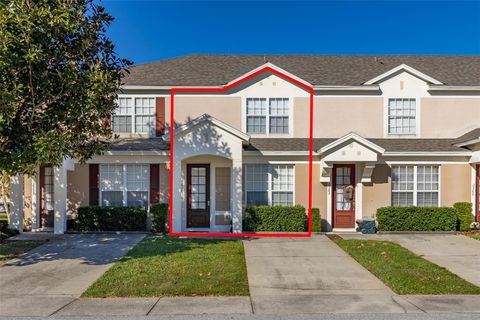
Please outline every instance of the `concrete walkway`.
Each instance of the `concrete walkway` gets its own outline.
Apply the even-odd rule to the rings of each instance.
[[[91,234],[85,235],[78,234],[56,237],[47,243],[21,256],[6,263],[0,270],[0,316],[48,316],[76,299],[99,277],[112,266],[114,262],[122,257],[146,235],[142,234]]]
[[[411,304],[396,300],[392,291],[324,235],[315,235],[311,238],[267,238],[246,240],[244,244],[251,297],[254,312],[263,314],[274,313],[282,314],[339,312],[343,313],[368,312],[395,313],[407,310],[417,310]]]
[[[445,268],[466,280],[480,287],[480,241],[471,238],[463,235],[447,234],[384,234],[370,235],[346,234],[341,236],[346,239],[352,238],[378,240],[392,241],[397,243],[418,255],[436,264]]]

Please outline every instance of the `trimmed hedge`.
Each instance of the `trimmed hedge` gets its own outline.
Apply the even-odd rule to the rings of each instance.
[[[321,221],[320,212],[318,208],[312,208],[312,232],[320,232],[321,230]]]
[[[304,207],[298,205],[296,206],[253,206],[246,209],[244,221],[244,231],[265,232],[304,232],[307,228],[307,215]]]
[[[19,231],[15,229],[10,229],[8,225],[8,218],[6,214],[0,214],[0,240],[2,240],[19,234]]]
[[[75,224],[76,230],[81,231],[146,231],[146,224],[147,212],[144,208],[134,207],[111,207],[89,206],[78,208],[77,217]]]
[[[161,203],[157,204],[154,204],[150,209],[152,224],[151,229],[152,227],[152,232],[159,233],[166,233],[167,231],[168,216],[169,210],[169,205],[166,203]]]
[[[472,203],[468,202],[458,202],[453,205],[458,219],[457,230],[464,231],[469,231],[471,223],[474,222],[473,216],[472,213]]]
[[[381,231],[455,231],[457,226],[457,218],[455,209],[446,207],[420,207],[410,206],[408,207],[385,207],[377,209],[376,217],[378,222],[378,230]]]

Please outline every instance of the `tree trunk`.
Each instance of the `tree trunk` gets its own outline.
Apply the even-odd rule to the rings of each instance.
[[[5,211],[7,215],[8,224],[10,225],[10,203],[9,199],[10,191],[10,177],[9,173],[1,172],[0,177],[0,189],[3,205],[5,209]]]

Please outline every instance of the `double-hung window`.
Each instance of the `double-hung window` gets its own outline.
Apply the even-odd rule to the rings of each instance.
[[[155,97],[118,97],[118,107],[115,113],[112,117],[113,131],[116,133],[148,133],[153,134],[155,131],[155,115],[156,111],[155,104]]]
[[[100,165],[100,190],[101,206],[123,206],[148,207],[149,180],[149,165],[109,165]]]
[[[289,134],[289,98],[246,98],[246,132],[252,134]]]
[[[294,204],[294,165],[266,165],[254,164],[254,165],[245,165],[246,203],[247,207],[254,205],[282,205],[286,206]]]
[[[415,166],[411,165],[397,165],[392,167],[392,206],[439,206],[439,166],[431,165],[419,165]]]
[[[416,99],[404,98],[397,98],[395,99],[388,99],[388,133],[393,135],[397,134],[408,135],[416,135]]]

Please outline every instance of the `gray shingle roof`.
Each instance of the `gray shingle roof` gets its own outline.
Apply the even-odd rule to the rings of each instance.
[[[453,145],[456,143],[472,140],[480,135],[480,128],[478,128],[458,138],[454,139],[386,139],[370,138],[368,140],[384,148],[386,152],[460,152],[469,150]],[[251,138],[249,144],[244,147],[244,151],[309,151],[309,138]],[[169,143],[159,138],[128,138],[116,140],[110,147],[110,151],[169,151]],[[315,138],[313,141],[313,150],[316,151],[334,141],[338,139],[335,138]]]
[[[373,55],[363,56],[341,55],[267,55],[266,60],[314,85],[360,85],[371,79],[392,69],[401,64],[405,64],[430,76],[447,85],[480,85],[480,56],[411,55]],[[124,79],[125,85],[197,86],[223,85],[264,64],[264,55],[189,55],[186,56],[137,65],[130,68],[130,74]]]
[[[478,139],[480,136],[480,128],[478,128],[468,132],[454,140],[454,144],[466,142],[476,139]]]
[[[168,151],[170,147],[169,144],[164,141],[160,138],[122,138],[124,139],[119,139],[113,142],[110,146],[110,151]]]
[[[453,139],[367,139],[385,149],[386,152],[455,152],[468,151],[462,148],[456,147],[453,144]],[[243,148],[247,151],[309,151],[309,140],[305,138],[277,138],[273,139],[263,138],[252,138],[250,141],[250,145]],[[326,138],[324,139],[314,139],[313,150],[316,151],[337,139],[331,138]]]

